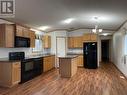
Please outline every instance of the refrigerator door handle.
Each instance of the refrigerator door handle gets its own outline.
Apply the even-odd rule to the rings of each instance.
[[[85,52],[86,55],[88,55],[88,52]]]

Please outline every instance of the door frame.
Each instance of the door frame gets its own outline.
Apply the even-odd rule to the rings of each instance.
[[[111,52],[110,39],[102,39],[101,42],[101,62],[103,62],[102,53],[103,53],[102,50],[102,42],[104,41],[108,41],[108,59],[109,63],[111,60],[110,56],[111,57],[110,51]]]
[[[57,42],[58,38],[64,38],[65,40],[65,53],[67,53],[67,37],[63,36],[56,36],[56,59],[55,57],[56,64],[56,68],[60,68],[58,67],[57,66],[57,65],[59,61],[58,54],[57,56],[58,51],[58,47]]]

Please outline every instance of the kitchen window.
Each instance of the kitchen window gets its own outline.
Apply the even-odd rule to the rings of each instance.
[[[35,48],[33,48],[33,52],[42,52],[43,51],[43,47],[42,49],[43,46],[43,43],[41,37],[43,36],[39,35],[36,35],[35,44]]]

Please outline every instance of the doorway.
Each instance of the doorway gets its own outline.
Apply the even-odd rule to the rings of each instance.
[[[102,62],[109,62],[109,40],[102,40],[101,43],[101,56]]]
[[[59,57],[65,57],[66,55],[67,50],[66,49],[66,45],[67,41],[66,43],[66,37],[63,37],[60,36],[56,37],[56,67],[59,67]]]

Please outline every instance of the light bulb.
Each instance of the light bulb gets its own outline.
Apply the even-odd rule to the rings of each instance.
[[[95,33],[98,31],[96,29],[92,29],[92,32]]]
[[[103,30],[104,29],[99,29],[99,32],[102,32]]]

